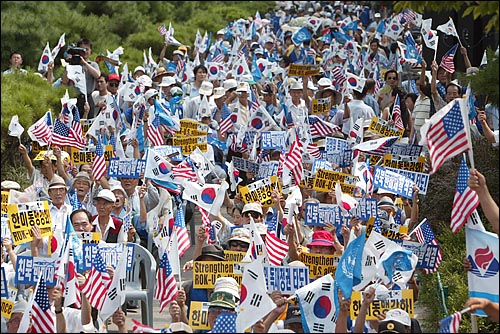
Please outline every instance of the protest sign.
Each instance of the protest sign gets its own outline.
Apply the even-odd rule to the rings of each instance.
[[[125,178],[140,178],[141,174],[145,171],[146,160],[142,159],[126,158],[111,158],[109,163],[108,170],[108,177]]]
[[[273,206],[272,193],[274,189],[278,189],[281,196],[282,191],[281,184],[278,180],[278,176],[272,176],[267,178],[256,181],[246,186],[239,188],[240,197],[245,204],[253,202],[260,202],[263,207],[269,207]]]
[[[50,212],[47,201],[41,201],[37,202],[32,202],[16,204],[8,204],[8,215],[10,231],[16,246],[23,243],[31,241],[34,239],[32,233],[32,226],[35,225],[39,226],[42,237],[53,235],[52,226],[52,222]]]
[[[277,290],[281,291],[284,295],[291,295],[298,289],[308,284],[309,284],[309,267],[274,266],[264,266],[264,275],[266,280],[267,292],[269,295],[272,291]]]
[[[369,307],[366,314],[366,320],[379,320],[378,315],[385,315],[389,310],[399,308],[405,311],[409,314],[410,318],[414,318],[414,309],[413,290],[389,290],[389,298],[386,300],[374,300]],[[362,301],[360,291],[353,291],[351,297],[350,315],[351,319],[355,319],[358,317]]]
[[[107,243],[93,244],[89,244],[83,243],[83,270],[87,270],[91,269],[93,260],[97,251],[96,247],[100,247],[100,252],[105,263],[110,266],[116,268],[119,258],[124,251],[122,247],[127,247],[127,261],[126,266],[127,270],[132,270],[133,261],[134,257],[134,243],[128,243],[125,245],[121,243],[115,244]]]

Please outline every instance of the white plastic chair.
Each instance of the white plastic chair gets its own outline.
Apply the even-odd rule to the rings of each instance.
[[[156,276],[157,263],[152,254],[145,248],[138,244],[134,244],[134,261],[132,270],[127,271],[126,296],[126,303],[130,300],[139,300],[141,303],[141,311],[142,323],[149,326],[153,327],[153,300]]]

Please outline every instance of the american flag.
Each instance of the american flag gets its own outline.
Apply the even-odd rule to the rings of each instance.
[[[322,155],[319,149],[316,145],[310,144],[308,144],[306,150],[307,148],[307,152],[312,155],[315,159],[321,159]]]
[[[292,170],[293,177],[295,181],[295,184],[299,185],[303,177],[302,147],[301,146],[300,141],[296,133],[296,137],[291,146],[286,156],[284,164],[291,172]]]
[[[469,170],[463,155],[459,169],[455,195],[453,203],[450,224],[451,229],[455,234],[467,221],[467,219],[478,206],[479,204],[478,194],[468,186]]]
[[[50,304],[46,283],[42,275],[40,279],[32,308],[32,327],[31,332],[36,333],[56,333],[55,318],[55,314],[51,311]]]
[[[439,245],[439,244],[429,224],[426,219],[415,229],[415,234],[418,242],[424,244]],[[438,268],[442,259],[442,252],[439,247],[437,258],[433,269],[425,269],[422,271],[426,274],[428,274],[436,271]]]
[[[191,246],[189,237],[185,222],[185,215],[182,203],[181,202],[178,206],[176,217],[174,223],[174,228],[177,234],[178,242],[178,252],[180,258]]]
[[[356,145],[351,149],[361,151],[371,155],[384,155],[389,152],[390,147],[400,138],[397,136],[393,136],[391,137],[385,137],[373,140],[369,140]]]
[[[139,108],[135,122],[135,127],[136,129],[139,128],[143,121],[143,117],[145,112],[145,106],[143,105],[142,104]]]
[[[213,325],[212,333],[236,333],[236,321],[237,313],[220,313],[215,320],[214,327]]]
[[[221,136],[223,136],[229,131],[232,129],[234,123],[236,123],[238,117],[237,113],[235,113],[233,112],[226,116],[220,123],[220,129],[219,129]]]
[[[96,251],[94,259],[92,264],[92,268],[88,277],[84,284],[80,287],[81,291],[86,297],[89,302],[90,302],[91,306],[99,310],[101,310],[107,295],[108,287],[111,283],[111,279],[108,272],[107,273],[106,265],[102,257],[99,247],[96,247]]]
[[[167,32],[167,29],[165,24],[163,24],[158,27],[158,32],[159,32],[161,36],[165,36]]]
[[[147,131],[147,137],[150,141],[151,142],[151,146],[160,146],[165,144],[165,141],[163,136],[160,130],[160,119],[159,114],[155,114],[154,117],[153,121],[149,124]]]
[[[214,234],[213,236],[214,228],[213,226],[212,226],[209,214],[206,210],[199,206],[198,205],[198,209],[201,215],[202,219],[202,225],[205,229],[205,232],[209,234],[209,238],[207,239],[207,243],[210,244],[216,244],[216,239]]]
[[[185,178],[191,181],[197,181],[197,176],[192,164],[189,159],[185,159],[185,160],[178,164],[179,165],[174,165],[172,168],[172,172],[175,178]]]
[[[346,77],[345,76],[342,72],[339,66],[333,67],[332,74],[335,81],[336,87],[339,88],[343,86],[346,81]]]
[[[443,56],[441,60],[440,66],[448,72],[452,74],[455,72],[454,59],[455,54],[458,48],[458,44],[455,44],[451,49],[446,52]]]
[[[337,126],[332,123],[324,121],[317,116],[313,115],[311,115],[307,117],[309,122],[310,128],[310,132],[313,139],[319,137],[323,137],[338,131],[341,131],[340,127]]]
[[[99,135],[94,158],[94,160],[92,168],[92,175],[94,176],[95,180],[99,180],[104,176],[106,175],[107,169],[105,161],[103,146],[101,141],[101,137]]]
[[[132,329],[133,333],[160,333],[161,331],[160,329],[156,329],[152,327],[145,325],[137,320],[132,318],[133,325]]]
[[[458,333],[460,322],[461,324],[461,317],[462,313],[459,311],[443,319],[439,322],[439,326],[438,333]]]
[[[73,118],[71,126],[74,130],[75,134],[76,137],[79,141],[84,142],[83,135],[82,126],[80,122],[80,118],[78,109],[75,105],[73,109],[72,108]]]
[[[417,16],[417,14],[413,11],[410,9],[406,8],[403,12],[402,15],[405,21],[405,22],[409,23],[414,21]]]
[[[268,232],[265,242],[266,248],[268,255],[270,264],[277,266],[280,266],[283,259],[284,259],[288,252],[289,247],[287,242],[282,240],[276,236],[275,232]]]
[[[85,143],[81,141],[81,137],[82,136],[78,137],[74,129],[69,127],[58,119],[56,119],[54,125],[52,135],[52,144],[62,146],[69,146],[77,148],[78,150],[82,150],[85,146]]]
[[[392,117],[396,127],[400,130],[404,129],[401,113],[400,101],[399,94],[396,94],[396,96],[393,108],[393,113]]]
[[[33,125],[29,127],[27,131],[29,135],[32,140],[36,141],[42,145],[46,145],[51,142],[52,130],[53,125],[52,122],[52,116],[50,111],[47,111],[45,115]]]
[[[431,175],[435,173],[446,160],[466,151],[470,148],[470,144],[467,135],[461,111],[460,105],[458,100],[454,100],[429,119],[431,124],[426,134],[427,142],[432,166]],[[449,111],[441,113],[445,107]]]
[[[184,71],[185,67],[185,62],[182,56],[178,55],[177,54],[178,60],[176,69],[176,73],[181,79],[182,77],[182,72]]]
[[[157,271],[156,284],[155,289],[154,298],[160,301],[160,312],[162,312],[167,305],[172,301],[175,300],[178,294],[178,289],[176,281],[174,276],[172,270],[168,257],[168,253],[166,250],[163,254],[159,267]]]

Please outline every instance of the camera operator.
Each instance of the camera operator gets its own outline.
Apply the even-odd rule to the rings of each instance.
[[[81,65],[83,69],[83,73],[85,74],[86,88],[86,97],[82,91],[77,98],[77,106],[79,110],[81,118],[86,118],[91,119],[95,117],[94,110],[94,103],[91,94],[95,89],[97,80],[101,74],[99,66],[96,62],[89,60],[92,50],[92,42],[86,38],[82,38],[77,42],[76,47],[70,46],[67,51],[70,65]],[[67,74],[67,70],[66,68],[62,75],[62,85],[68,85],[69,81]],[[86,110],[88,110],[88,115],[86,111]]]

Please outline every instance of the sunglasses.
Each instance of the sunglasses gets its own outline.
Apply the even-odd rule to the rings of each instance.
[[[119,85],[119,83],[109,83],[109,86],[112,87],[118,87]]]
[[[388,77],[387,80],[397,80],[397,78],[395,77]]]

